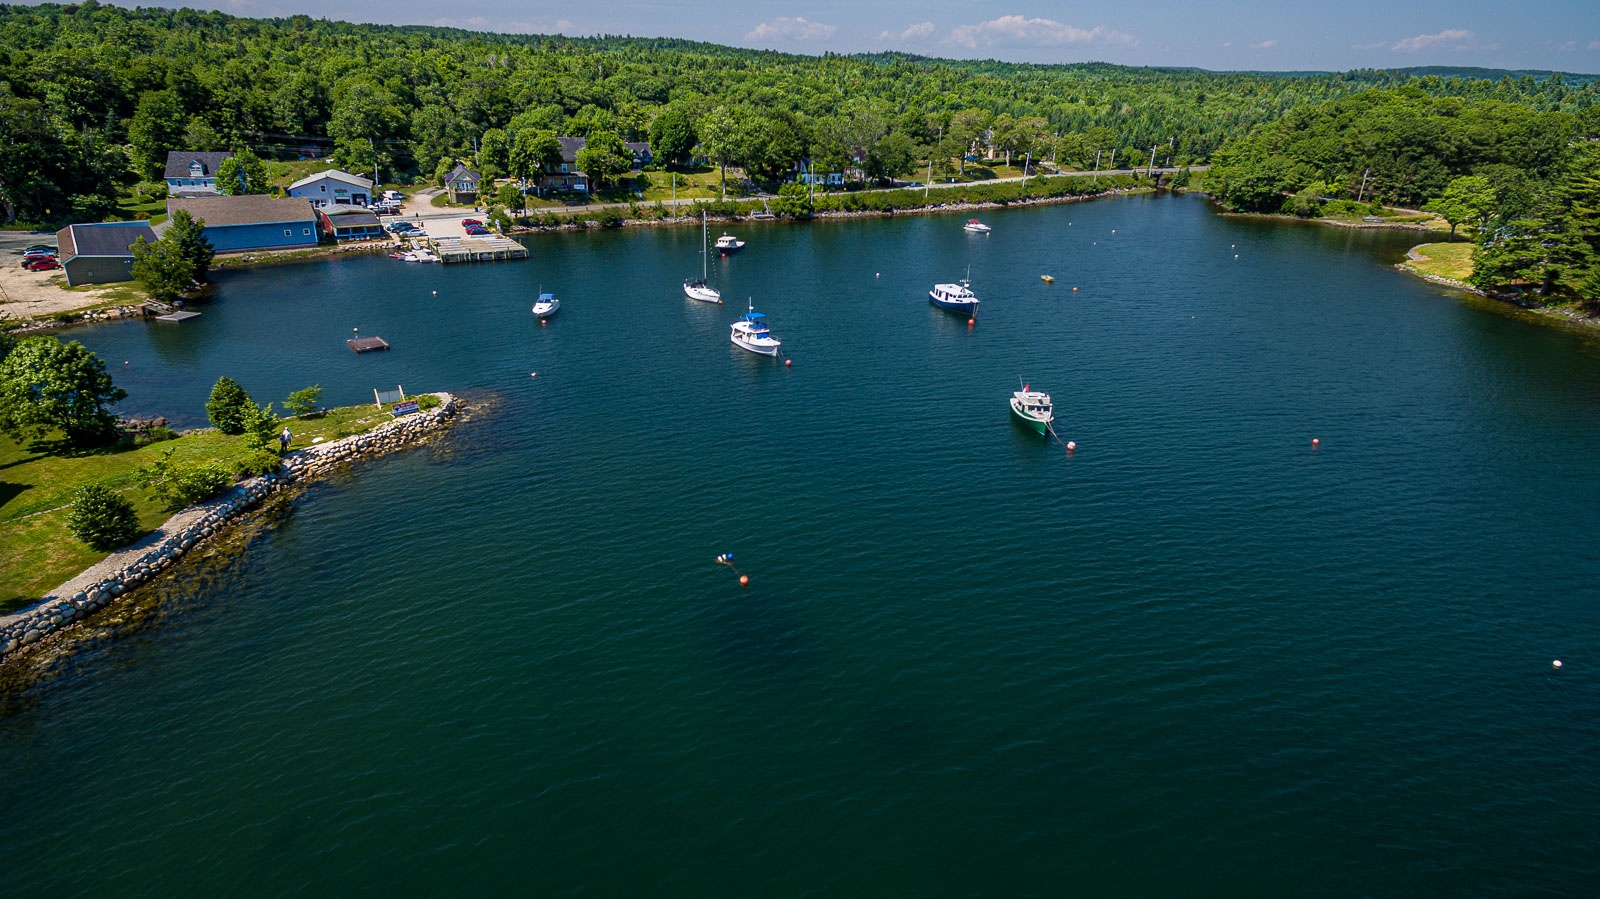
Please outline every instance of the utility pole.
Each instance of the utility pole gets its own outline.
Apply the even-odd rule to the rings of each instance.
[[[1102,151],[1097,148],[1094,166],[1094,173],[1092,177],[1092,186],[1097,186],[1098,170]]]
[[[1357,203],[1361,202],[1364,195],[1364,191],[1370,172],[1370,167],[1367,167],[1364,173],[1360,188],[1358,194]]]
[[[1111,155],[1109,163],[1109,169],[1114,173],[1116,169],[1115,162],[1117,147],[1114,146]]]
[[[378,159],[375,147],[375,141],[369,137],[369,146],[372,150],[374,158],[373,164],[374,168],[374,181],[374,191],[380,183],[378,167]],[[374,202],[376,198],[371,196],[368,202]]]
[[[1026,157],[1023,175],[1024,181],[1028,176],[1028,172],[1031,161],[1031,150],[1029,150]]]
[[[1153,165],[1156,153],[1156,148],[1153,144],[1151,152],[1150,161],[1147,167],[1147,177],[1153,176]]]

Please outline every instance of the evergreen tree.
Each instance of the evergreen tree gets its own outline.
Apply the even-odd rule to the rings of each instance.
[[[216,253],[204,236],[204,221],[193,217],[188,211],[180,209],[174,212],[162,240],[171,240],[179,256],[189,261],[193,265],[194,280],[204,283],[207,279],[209,267]]]
[[[217,174],[218,191],[226,195],[268,194],[271,188],[270,178],[266,165],[248,148],[233,150],[233,155],[220,163]]]
[[[237,435],[245,432],[247,419],[257,407],[239,384],[224,374],[215,384],[206,405],[208,420],[224,434]]]
[[[67,515],[66,525],[70,534],[97,551],[110,551],[131,543],[138,536],[139,524],[134,508],[129,501],[101,485],[91,484],[77,489]]]

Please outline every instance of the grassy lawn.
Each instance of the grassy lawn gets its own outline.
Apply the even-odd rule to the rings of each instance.
[[[0,613],[15,612],[104,556],[76,540],[66,531],[66,510],[48,511],[69,503],[74,489],[95,482],[118,491],[134,505],[144,534],[156,528],[172,514],[134,481],[134,471],[172,449],[174,462],[187,463],[237,460],[246,454],[242,438],[212,432],[187,435],[137,448],[112,448],[84,451],[64,449],[49,442],[15,441],[0,435]],[[387,412],[369,404],[332,410],[319,417],[287,420],[294,437],[291,448],[309,447],[319,437],[325,441],[371,429],[392,419]]]
[[[1421,258],[1407,260],[1407,266],[1420,273],[1457,281],[1466,281],[1473,272],[1472,251],[1474,246],[1470,243],[1432,243],[1416,247],[1413,252]]]

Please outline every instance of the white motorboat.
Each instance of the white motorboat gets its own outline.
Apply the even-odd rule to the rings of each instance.
[[[703,211],[702,258],[702,276],[698,279],[684,281],[684,292],[689,298],[697,301],[711,303],[721,303],[721,293],[708,284],[708,254],[707,245],[708,237],[706,216]]]
[[[967,219],[967,223],[964,226],[964,230],[971,233],[981,233],[986,234],[990,233],[991,228],[976,218]]]
[[[427,248],[420,248],[410,253],[413,258],[407,261],[412,261],[420,263],[438,263],[442,260],[437,255]]]
[[[930,303],[950,311],[974,317],[980,302],[970,288],[970,278],[964,278],[958,283],[945,283],[937,284],[929,291]]]
[[[725,255],[739,251],[746,245],[746,242],[730,234],[724,234],[717,240],[715,245],[719,252]]]
[[[746,314],[731,326],[730,340],[736,345],[751,352],[768,356],[776,356],[782,343],[772,336],[762,313],[755,312],[752,304]]]
[[[535,317],[541,319],[552,317],[559,311],[560,301],[549,293],[541,293],[531,310]]]
[[[1010,401],[1011,409],[1015,417],[1020,423],[1042,435],[1049,433],[1053,422],[1053,405],[1049,394],[1030,390],[1028,384],[1022,384],[1023,389],[1015,392]]]

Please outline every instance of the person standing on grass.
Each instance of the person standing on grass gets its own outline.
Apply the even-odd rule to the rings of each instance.
[[[279,436],[280,442],[280,454],[286,453],[288,449],[293,436],[291,431],[286,424]]]

